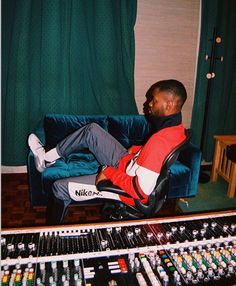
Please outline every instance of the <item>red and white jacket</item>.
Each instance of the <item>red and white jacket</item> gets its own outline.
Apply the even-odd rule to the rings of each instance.
[[[149,195],[154,188],[162,166],[162,164],[167,155],[179,144],[185,139],[185,134],[183,124],[178,124],[180,125],[165,128],[153,134],[146,143],[144,146],[132,146],[132,153],[122,157],[117,168],[109,166],[103,172],[106,177],[111,180],[111,182],[129,194],[132,198],[120,196],[121,201],[127,204],[134,205],[134,199],[139,199],[144,203],[146,202]]]

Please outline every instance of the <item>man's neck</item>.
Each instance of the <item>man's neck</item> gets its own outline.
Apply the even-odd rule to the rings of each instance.
[[[162,129],[169,127],[176,126],[182,123],[182,116],[181,112],[167,116],[159,117],[150,117],[149,119],[151,123],[153,131],[154,132],[160,131]]]

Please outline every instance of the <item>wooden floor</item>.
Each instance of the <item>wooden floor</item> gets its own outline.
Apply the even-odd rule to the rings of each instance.
[[[37,226],[41,226],[45,225],[45,217],[46,207],[33,207],[30,205],[28,187],[27,174],[2,174],[2,184],[1,217],[1,227],[4,228],[20,227]],[[67,215],[65,219],[65,224],[74,224],[94,222],[99,222],[104,221],[104,217],[101,214],[101,206],[70,206]],[[175,202],[168,202],[162,209],[159,216],[171,215],[176,213]]]

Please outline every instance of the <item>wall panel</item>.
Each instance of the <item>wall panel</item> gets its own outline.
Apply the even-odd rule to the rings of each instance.
[[[200,21],[200,0],[138,0],[137,18],[135,28],[135,40],[136,44],[135,61],[135,94],[136,102],[138,107],[139,113],[143,113],[143,103],[145,100],[145,94],[150,85],[159,80],[173,78],[177,79],[183,82],[188,92],[188,98],[183,110],[183,120],[186,127],[190,126],[193,102],[196,67],[198,50]]]

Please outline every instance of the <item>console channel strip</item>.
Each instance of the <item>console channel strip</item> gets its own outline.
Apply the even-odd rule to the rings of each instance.
[[[236,211],[226,211],[217,213],[212,213],[135,221],[82,225],[78,225],[2,230],[1,241],[1,285],[7,285],[80,285],[85,286],[108,285],[166,285],[236,285]]]

